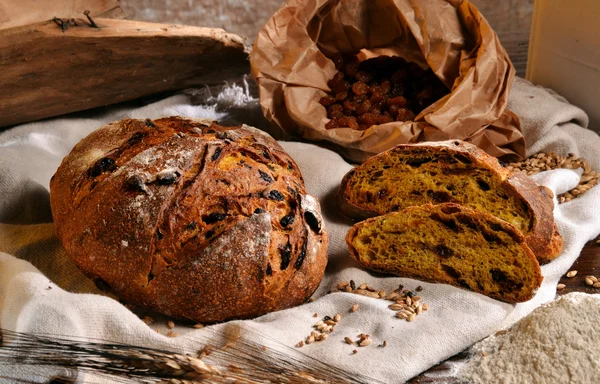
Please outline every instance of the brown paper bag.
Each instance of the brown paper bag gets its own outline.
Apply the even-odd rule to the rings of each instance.
[[[350,160],[358,162],[402,143],[455,139],[461,139],[474,143],[491,155],[508,160],[522,159],[525,154],[525,141],[516,115],[506,109],[508,95],[515,73],[514,69],[496,34],[475,7],[467,1],[455,0],[289,0],[267,23],[259,34],[251,56],[252,71],[258,83],[261,107],[264,115],[281,129],[284,136],[296,136],[312,141],[325,141]],[[399,56],[431,69],[452,92],[417,114],[414,122],[396,122],[373,126],[364,131],[347,128],[326,129],[327,111],[318,101],[330,90],[327,83],[337,71],[330,57],[337,53],[350,54],[358,52],[360,61],[379,55]]]

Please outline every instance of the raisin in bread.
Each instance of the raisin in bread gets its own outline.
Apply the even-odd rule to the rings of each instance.
[[[432,203],[452,202],[487,212],[512,224],[524,233],[527,243],[540,262],[546,262],[558,256],[562,249],[562,239],[555,224],[553,214],[553,195],[550,190],[537,184],[521,172],[511,172],[500,165],[496,158],[490,156],[474,145],[456,140],[450,141],[398,146],[371,158],[348,173],[343,179],[339,193],[340,209],[348,216],[356,220],[401,210],[410,206]]]
[[[126,301],[143,305],[173,317],[205,322],[251,317],[300,304],[309,298],[321,281],[327,261],[327,237],[317,200],[306,193],[302,177],[296,164],[270,136],[252,127],[223,127],[204,120],[171,117],[157,120],[125,120],[104,126],[83,139],[62,162],[51,182],[51,204],[58,237],[71,258],[84,273]]]
[[[352,257],[368,269],[429,281],[444,283],[468,289],[507,302],[521,302],[531,299],[541,283],[542,279],[539,263],[526,243],[522,233],[512,225],[487,213],[450,203],[438,205],[429,204],[410,207],[400,211],[368,219],[353,226],[348,233],[346,239]]]

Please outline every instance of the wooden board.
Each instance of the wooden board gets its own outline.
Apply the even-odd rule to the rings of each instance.
[[[223,28],[229,32],[237,34],[247,38],[249,43],[253,43],[259,31],[274,12],[284,4],[285,0],[262,0],[258,1],[240,0],[196,0],[192,1],[184,0],[157,1],[153,0],[121,0],[121,6],[127,17],[132,19],[159,22],[173,22],[183,24],[219,28]]]
[[[184,24],[223,28],[228,31],[247,37],[249,43],[254,41],[258,32],[274,12],[283,4],[285,0],[263,0],[259,1],[237,0],[196,0],[192,2],[185,0],[171,0],[167,2],[152,0],[120,0],[121,6],[128,17],[133,19],[167,23],[174,22]],[[517,71],[517,75],[524,76],[526,67],[529,37],[532,17],[534,0],[472,0],[473,4],[477,7],[495,30],[508,53]]]
[[[600,244],[597,242],[600,241],[600,235],[598,238],[586,244],[579,257],[571,267],[570,270],[577,270],[578,272],[575,277],[570,278],[563,276],[559,282],[567,287],[557,293],[561,295],[572,292],[582,292],[590,294],[595,294],[600,293],[600,289],[591,287],[585,284],[585,277],[589,275],[593,275],[600,278]]]
[[[99,28],[91,27],[87,20],[78,19],[75,25],[63,30],[54,21],[49,21],[0,31],[0,82],[2,89],[0,96],[0,126],[6,126],[134,99],[146,95],[195,86],[217,84],[237,78],[249,72],[248,50],[239,36],[216,29],[109,19],[94,19]]]
[[[85,10],[89,10],[92,17],[121,18],[124,14],[119,5],[119,0],[2,0],[0,3],[0,29],[4,29],[36,23],[51,19],[54,17],[69,18],[77,18],[82,17]]]
[[[527,63],[529,40],[533,11],[534,0],[470,0],[481,12],[497,34],[503,46],[507,52],[516,70],[518,76],[524,77]]]
[[[570,278],[563,276],[559,283],[565,284],[565,289],[556,292],[559,296],[571,292],[584,292],[590,294],[600,294],[600,288],[594,288],[585,284],[585,276],[590,275],[600,277],[600,244],[596,243],[600,240],[600,236],[594,240],[587,243],[584,247],[579,257],[569,270],[578,270],[577,276]],[[453,384],[465,384],[458,381],[451,373],[454,365],[458,363],[463,363],[467,361],[469,356],[467,352],[463,351],[440,364],[432,368],[409,381],[408,384],[434,384],[438,383]]]

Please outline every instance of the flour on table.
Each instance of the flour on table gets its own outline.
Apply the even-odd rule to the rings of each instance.
[[[600,369],[600,327],[598,326],[600,318],[600,295],[590,295],[582,293],[571,293],[537,309],[503,334],[492,336],[475,345],[472,349],[474,356],[457,372],[460,378],[475,384],[490,384],[497,383],[510,384],[525,383],[548,384],[562,383],[579,384],[596,382]]]

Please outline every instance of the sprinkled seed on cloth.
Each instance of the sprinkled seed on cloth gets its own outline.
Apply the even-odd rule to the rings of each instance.
[[[600,177],[600,172],[594,172],[587,161],[581,158],[577,158],[574,154],[570,153],[565,157],[551,152],[547,153],[540,153],[533,155],[521,162],[511,163],[505,167],[510,170],[519,170],[524,172],[529,176],[544,171],[561,168],[570,169],[574,169],[583,168],[583,173],[581,176],[579,184],[573,189],[562,194],[558,195],[558,203],[564,203],[582,195],[597,184]]]

